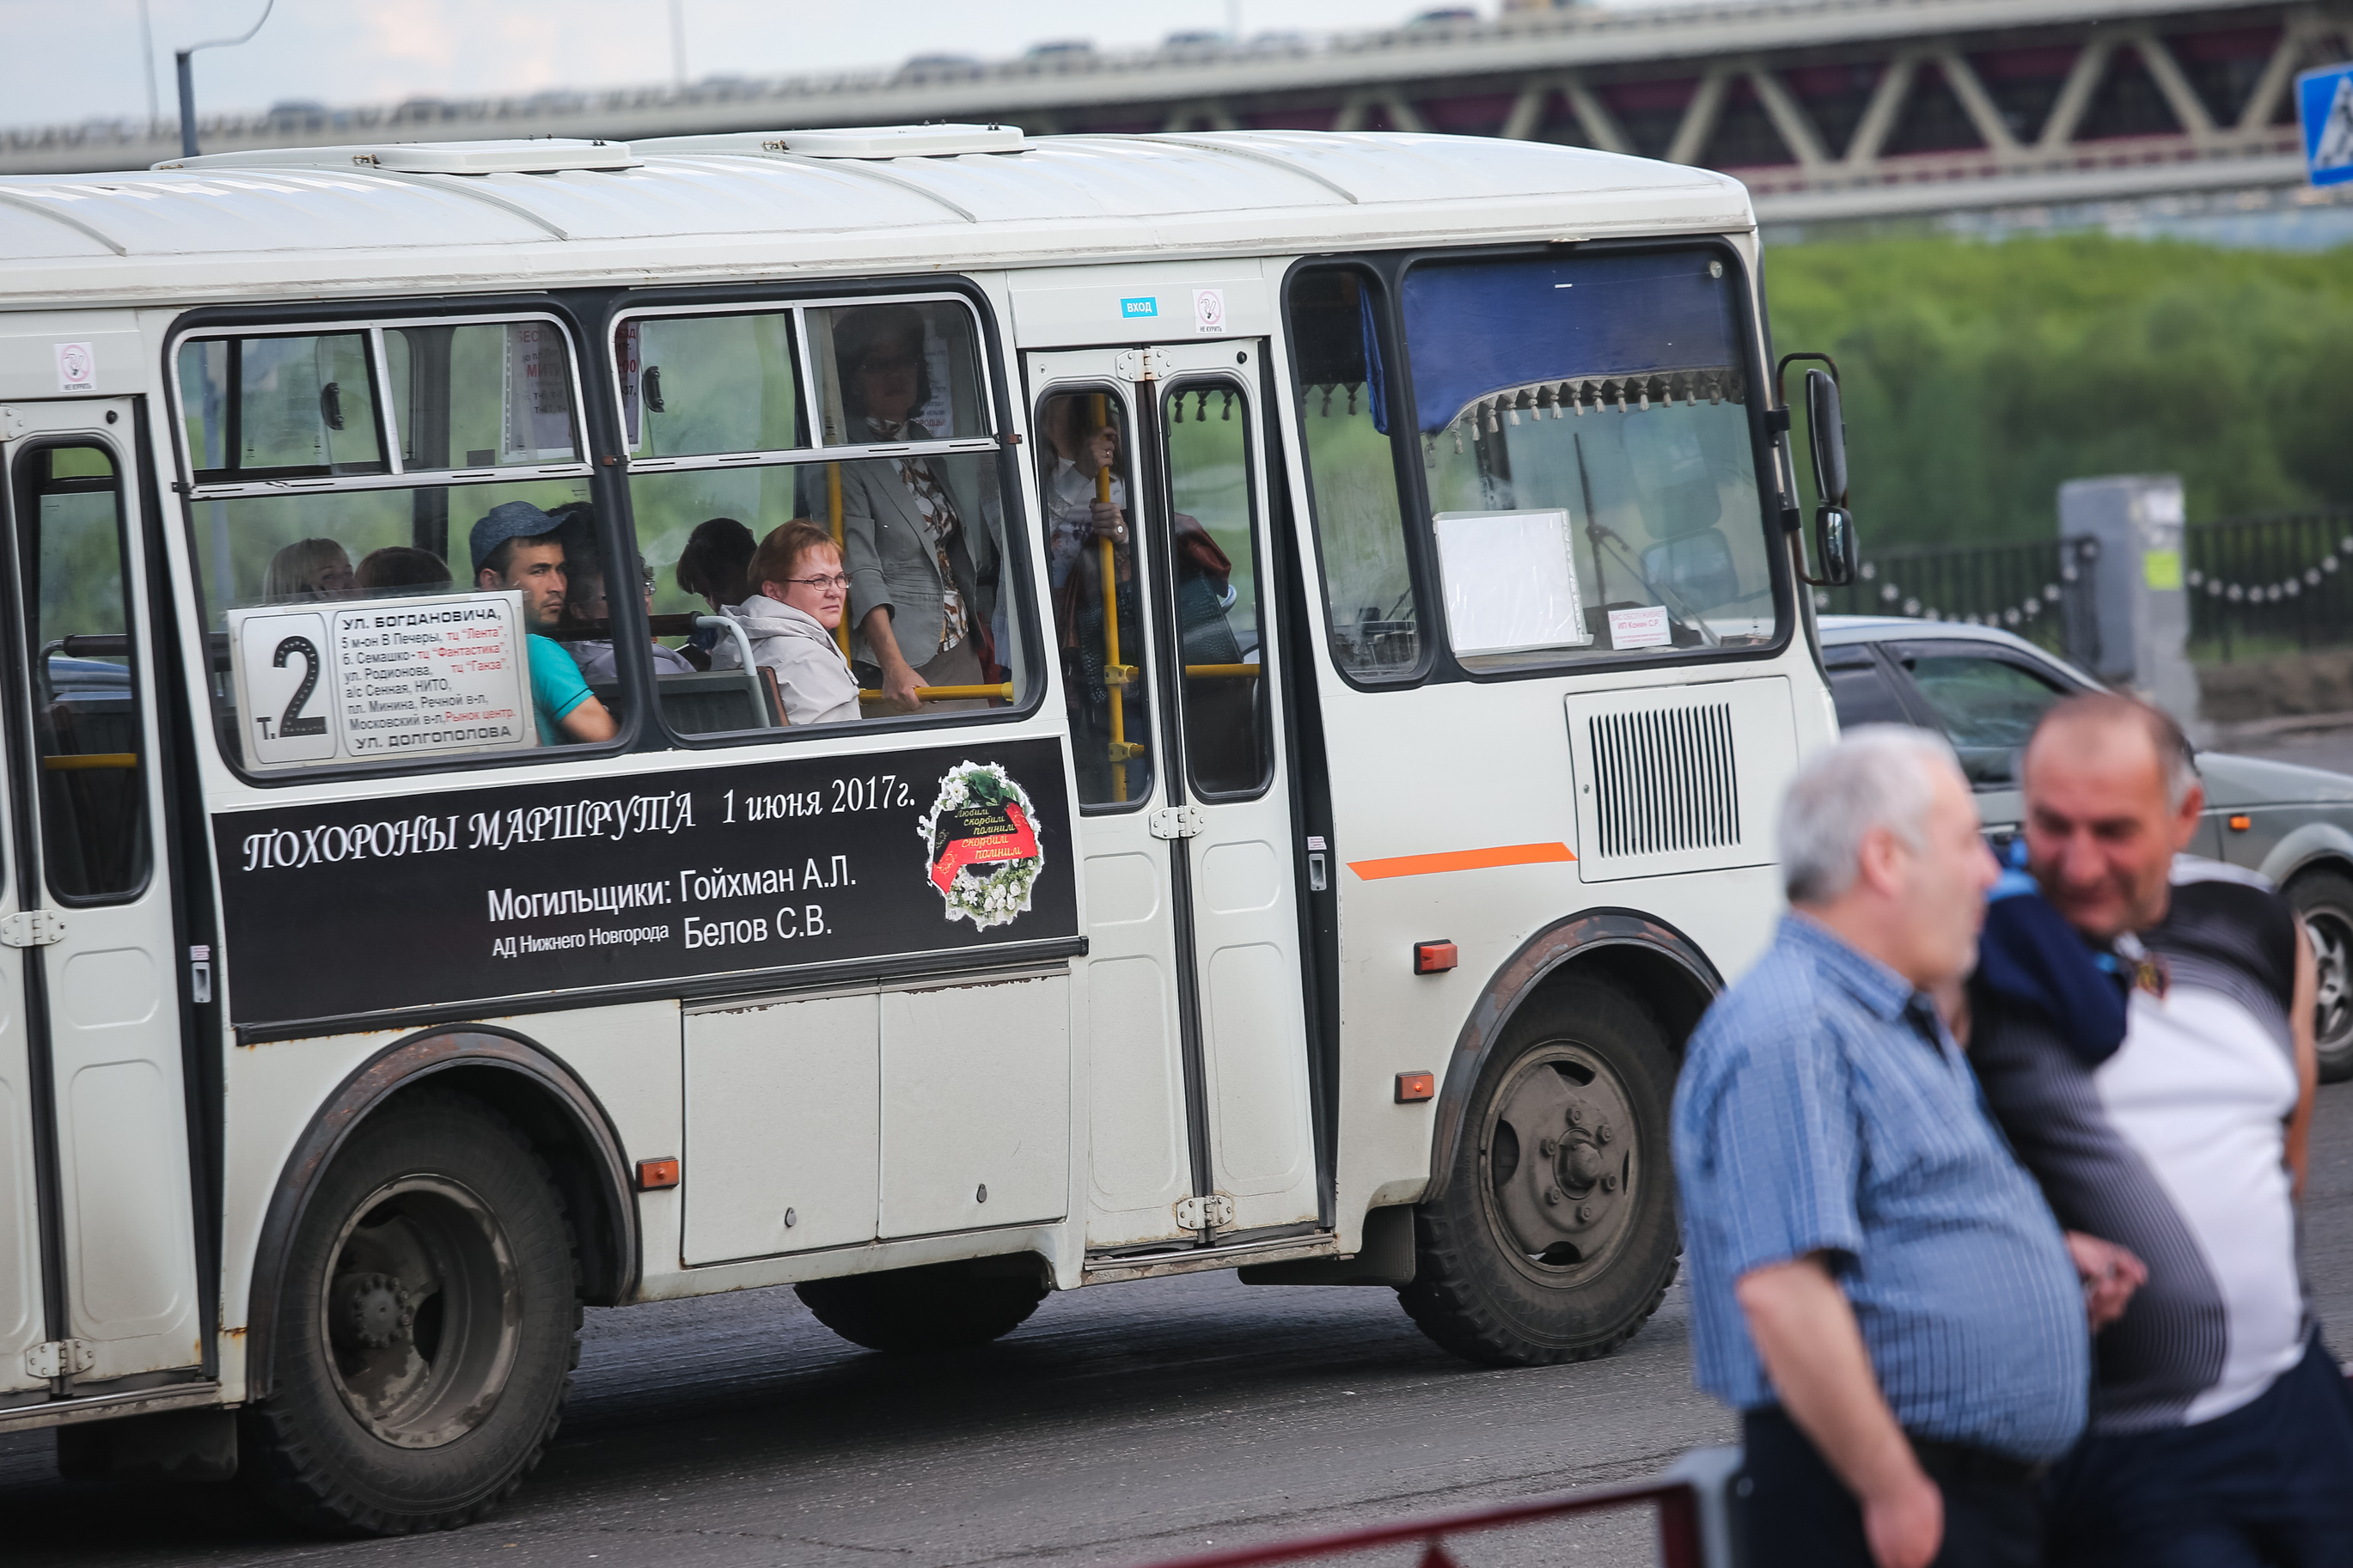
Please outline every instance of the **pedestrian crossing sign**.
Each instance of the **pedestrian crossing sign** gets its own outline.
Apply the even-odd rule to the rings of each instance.
[[[2353,64],[2345,64],[2306,72],[2297,79],[2297,99],[2310,183],[2317,187],[2353,181]]]

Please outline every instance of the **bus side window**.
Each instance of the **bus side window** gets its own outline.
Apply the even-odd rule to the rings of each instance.
[[[1015,701],[1026,683],[1005,546],[1004,500],[976,319],[961,300],[911,299],[839,306],[627,317],[613,337],[639,556],[653,569],[657,626],[692,624],[691,654],[708,659],[712,681],[751,658],[774,674],[795,728],[849,719],[835,694],[854,690],[857,717],[942,717]],[[810,521],[836,545],[807,551],[793,582],[753,582],[748,565],[760,543],[793,520]],[[659,670],[665,721],[676,734],[772,736],[772,725],[672,700],[688,677]]]
[[[1302,269],[1289,289],[1288,306],[1296,358],[1300,423],[1334,658],[1346,675],[1364,682],[1409,680],[1421,666],[1420,609],[1408,555],[1390,430],[1379,406],[1380,352],[1374,331],[1373,280],[1353,268],[1335,267]]]
[[[34,726],[42,799],[42,856],[52,892],[66,902],[90,902],[136,894],[147,882],[151,852],[141,714],[142,694],[131,637],[119,474],[108,451],[93,444],[36,447],[17,462],[18,515],[33,537],[21,540],[34,691]]]
[[[180,426],[186,443],[192,549],[214,654],[207,675],[223,750],[248,767],[322,766],[383,758],[427,758],[602,739],[610,730],[581,697],[578,674],[596,635],[567,616],[568,567],[585,594],[603,576],[604,554],[577,420],[572,353],[553,321],[502,321],[191,339],[176,351]],[[437,620],[396,624],[417,598],[434,598]],[[389,482],[392,453],[421,483]],[[545,524],[536,535],[485,520]],[[491,544],[491,562],[475,560],[478,540]],[[252,637],[237,628],[264,616]],[[480,565],[500,580],[483,588]]]
[[[1047,534],[1048,593],[1053,607],[1054,646],[1062,666],[1080,801],[1086,807],[1149,800],[1154,780],[1151,752],[1140,742],[1149,728],[1148,653],[1142,613],[1143,584],[1139,576],[1125,404],[1105,389],[1053,392],[1039,400],[1035,422],[1040,514]]]

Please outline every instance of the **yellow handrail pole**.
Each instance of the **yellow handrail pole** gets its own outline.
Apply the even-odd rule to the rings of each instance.
[[[828,486],[830,529],[842,570],[846,571],[840,466],[839,461],[828,464]],[[849,658],[849,615],[845,595],[844,612],[834,631],[835,639],[846,661]]]
[[[1115,552],[1113,539],[1100,536],[1098,543],[1104,618],[1104,644],[1110,728],[1109,755],[1112,760],[1114,799],[1123,803],[1128,799],[1124,711],[1124,689],[1116,605]],[[1092,423],[1085,436],[1088,452],[1092,455],[1094,436],[1109,423],[1106,396],[1099,393],[1091,396]],[[1101,503],[1110,502],[1112,477],[1108,464],[1102,466],[1096,473],[1096,500]]]
[[[991,698],[1010,701],[1014,694],[1013,682],[932,687],[919,687],[916,690],[918,700],[963,700]],[[860,689],[858,695],[862,701],[881,701],[884,695],[880,689]]]

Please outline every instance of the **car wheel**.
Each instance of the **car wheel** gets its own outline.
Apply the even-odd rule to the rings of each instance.
[[[573,1242],[550,1174],[519,1131],[493,1110],[463,1096],[429,1092],[406,1097],[359,1126],[322,1180],[290,1246],[280,1295],[276,1389],[243,1414],[241,1473],[273,1506],[314,1527],[384,1536],[471,1522],[517,1489],[552,1438],[567,1395],[581,1321]]]
[[[1674,1065],[1663,1031],[1641,1003],[1612,984],[1572,981],[1522,1007],[1474,1086],[1446,1187],[1416,1213],[1416,1279],[1398,1292],[1406,1310],[1430,1339],[1464,1358],[1488,1364],[1544,1364],[1599,1357],[1629,1339],[1654,1311],[1675,1274],[1679,1251],[1667,1128]]]
[[[2330,1083],[2353,1078],[2353,879],[2330,869],[2307,873],[2291,883],[2286,895],[2310,933],[2316,963],[2315,1033],[2320,1079]]]

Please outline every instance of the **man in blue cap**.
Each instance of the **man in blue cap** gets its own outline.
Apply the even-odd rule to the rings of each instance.
[[[566,584],[559,521],[532,503],[517,500],[498,504],[472,526],[469,544],[480,592],[519,591],[529,636],[525,637],[532,696],[542,744],[607,742],[618,732],[617,721],[592,692],[569,652],[541,633],[555,625],[562,612]]]

